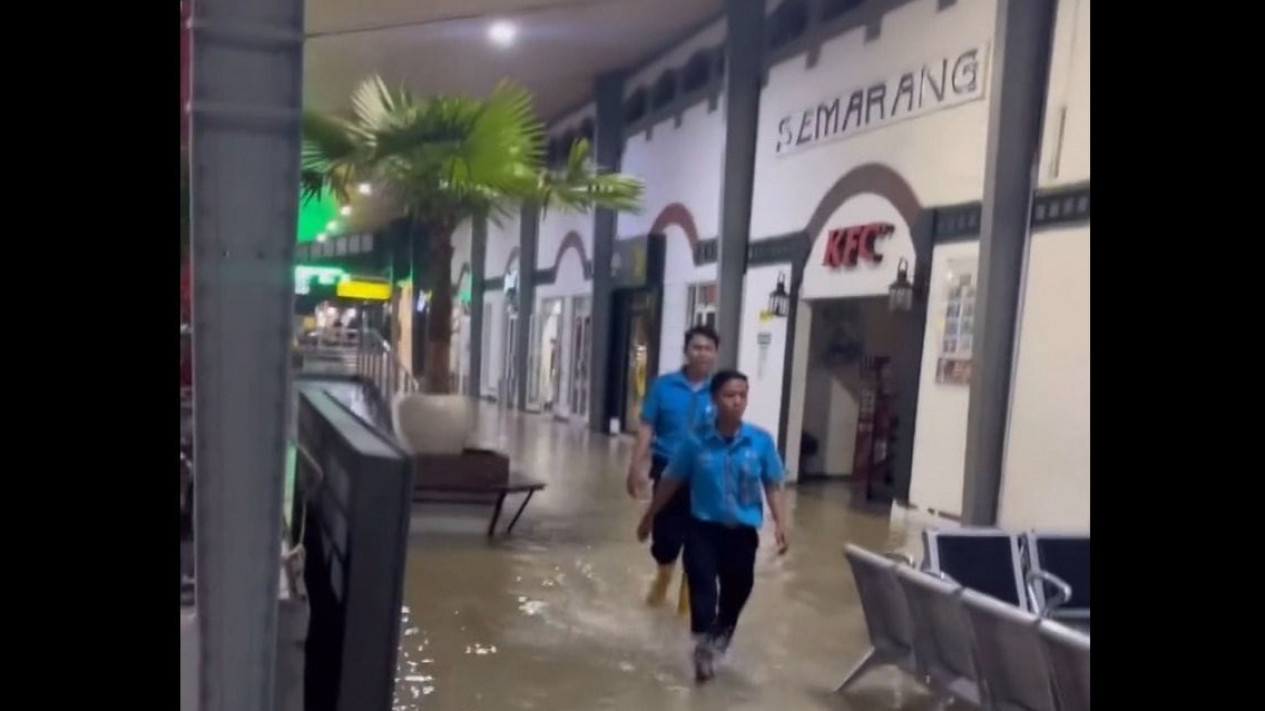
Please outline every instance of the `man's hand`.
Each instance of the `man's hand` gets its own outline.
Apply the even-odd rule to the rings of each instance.
[[[648,511],[642,518],[639,523],[636,531],[637,539],[640,543],[646,541],[650,535],[653,522],[653,520]]]
[[[631,498],[638,499],[649,486],[650,482],[649,476],[642,473],[635,459],[629,466],[626,479],[626,489],[627,493]]]
[[[789,541],[787,533],[785,529],[782,525],[778,524],[775,528],[775,538],[777,546],[777,551],[778,555],[783,555],[789,550]]]

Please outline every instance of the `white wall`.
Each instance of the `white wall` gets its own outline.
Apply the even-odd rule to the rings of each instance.
[[[573,232],[579,235],[584,246],[585,254],[592,258],[594,217],[591,213],[567,212],[553,210],[548,212],[542,220],[538,230],[536,266],[540,269],[546,269],[553,266],[559,249],[568,233]],[[582,291],[586,289],[585,281],[581,278],[579,282],[567,282],[572,290]],[[563,283],[560,274],[559,283]]]
[[[520,244],[520,224],[521,212],[516,206],[509,217],[501,217],[499,225],[489,219],[486,250],[485,255],[485,278],[490,279],[503,276],[509,254]]]
[[[570,416],[568,395],[572,374],[573,341],[572,334],[573,308],[572,297],[582,294],[592,294],[592,282],[585,279],[581,255],[573,249],[566,249],[558,266],[557,278],[554,284],[536,286],[536,314],[543,313],[543,301],[549,298],[564,297],[558,335],[560,346],[560,378],[559,398],[552,409],[555,415]],[[541,369],[549,366],[542,346]],[[547,266],[554,266],[552,252]]]
[[[966,429],[969,401],[969,386],[936,382],[936,371],[945,324],[944,313],[948,296],[945,285],[949,280],[951,263],[964,262],[974,264],[978,262],[979,242],[975,240],[937,246],[933,251],[928,293],[927,321],[924,336],[916,419],[909,500],[915,506],[953,515],[961,515],[965,465]]]
[[[769,294],[775,289],[779,273],[789,278],[791,265],[770,265],[749,268],[745,276],[741,317],[738,368],[749,377],[749,388],[747,420],[768,430],[777,440],[783,395],[782,386],[788,319],[769,317],[761,320],[761,312],[767,309]],[[770,343],[764,350],[763,359],[758,343],[760,334],[767,334]]]
[[[999,523],[1010,528],[1047,528],[1089,532],[1090,517],[1090,237],[1088,227],[1038,232],[1032,240],[1013,380],[1008,436],[999,508]]]
[[[1088,180],[1090,175],[1090,67],[1090,0],[1060,0],[1050,68],[1050,79],[1041,159],[1040,186],[1045,187]]]
[[[628,137],[621,170],[643,178],[646,186],[641,213],[618,215],[617,234],[629,237],[648,233],[663,208],[678,202],[691,211],[699,240],[714,237],[719,233],[721,174],[725,135],[722,106],[710,112],[705,101],[687,109],[678,128],[670,118],[655,125],[648,141],[644,132]],[[660,373],[680,367],[682,360],[682,336],[687,327],[688,285],[716,280],[716,264],[694,266],[692,248],[683,229],[675,224],[665,228],[665,265],[659,361]]]
[[[971,47],[990,44],[995,18],[995,3],[990,0],[963,1],[937,12],[936,0],[920,0],[901,7],[884,16],[880,38],[866,43],[863,27],[852,30],[823,43],[816,66],[807,70],[804,55],[797,55],[771,68],[761,99],[751,231],[753,240],[803,229],[822,198],[835,182],[855,167],[872,162],[884,163],[906,178],[922,205],[939,205],[978,200],[982,190],[988,115],[988,97],[884,125],[880,128],[784,154],[778,152],[780,119],[876,81],[895,78],[907,71],[918,71],[924,64],[954,56]],[[988,79],[987,59],[979,72],[979,81]]]
[[[1017,345],[999,511],[999,523],[1010,528],[1050,528],[1089,532],[1090,524],[1090,227],[1086,225],[1035,232],[1029,246]],[[1040,182],[1043,187],[1086,181],[1090,178],[1089,0],[1064,0],[1059,3]],[[1057,141],[1062,121],[1062,142]]]

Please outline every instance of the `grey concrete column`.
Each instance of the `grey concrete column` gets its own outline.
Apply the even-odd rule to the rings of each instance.
[[[750,224],[763,59],[765,11],[765,0],[725,0],[725,11],[728,27],[726,45],[726,134],[722,173],[723,177],[718,262],[718,305],[717,324],[721,339],[719,362],[720,367],[736,367],[738,360],[739,335],[741,327],[742,295],[750,234]]]
[[[197,0],[192,23],[191,232],[193,271],[196,599],[200,654],[199,703],[200,711],[272,711],[274,704],[283,484],[289,395],[290,345],[294,296],[293,265],[298,206],[303,30],[302,0]]]
[[[591,430],[605,432],[607,411],[607,373],[610,355],[612,295],[611,278],[611,263],[617,231],[617,213],[611,210],[597,209],[594,216],[591,342],[589,417]],[[596,115],[594,155],[596,163],[604,170],[620,171],[624,146],[623,100],[625,76],[622,71],[599,76],[595,86]]]
[[[535,373],[528,373],[529,351],[532,345],[531,322],[534,313],[535,281],[540,214],[538,206],[533,203],[523,203],[520,214],[520,241],[518,295],[518,327],[516,337],[515,361],[517,410],[524,411],[527,405],[526,397],[529,378],[535,377]]]
[[[487,235],[487,217],[475,217],[472,222],[472,240],[470,256],[471,280],[470,350],[469,359],[470,396],[477,398],[482,396],[482,342],[484,310],[484,288]]]
[[[1035,188],[1057,0],[999,0],[990,88],[990,109],[974,329],[972,379],[969,400],[962,515],[964,524],[991,525],[996,522],[1003,461],[1017,321],[1029,230],[1032,198]]]

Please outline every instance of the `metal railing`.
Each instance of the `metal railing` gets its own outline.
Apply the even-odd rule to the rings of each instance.
[[[355,368],[356,375],[374,386],[385,403],[389,406],[394,395],[422,391],[421,384],[399,360],[397,355],[386,341],[376,331],[363,331],[358,339]]]

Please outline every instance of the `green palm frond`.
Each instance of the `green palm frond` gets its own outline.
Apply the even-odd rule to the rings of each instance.
[[[590,159],[591,148],[588,140],[580,139],[572,144],[566,160],[559,170],[543,172],[538,198],[542,205],[542,211],[555,208],[571,211],[586,211],[596,207],[612,209],[623,212],[638,212],[645,185],[640,179],[626,174],[602,172]]]
[[[629,176],[599,172],[591,163],[588,142],[578,141],[562,170],[550,171],[544,167],[545,128],[535,115],[529,92],[508,82],[500,83],[486,99],[447,95],[420,98],[405,88],[391,88],[377,75],[361,81],[353,94],[351,120],[308,113],[303,120],[302,180],[305,198],[327,189],[345,201],[356,182],[371,181],[402,200],[406,211],[424,222],[437,226],[452,225],[477,214],[495,219],[508,215],[521,200],[539,200],[544,207],[583,211],[596,206],[635,211],[642,192],[641,182]]]

